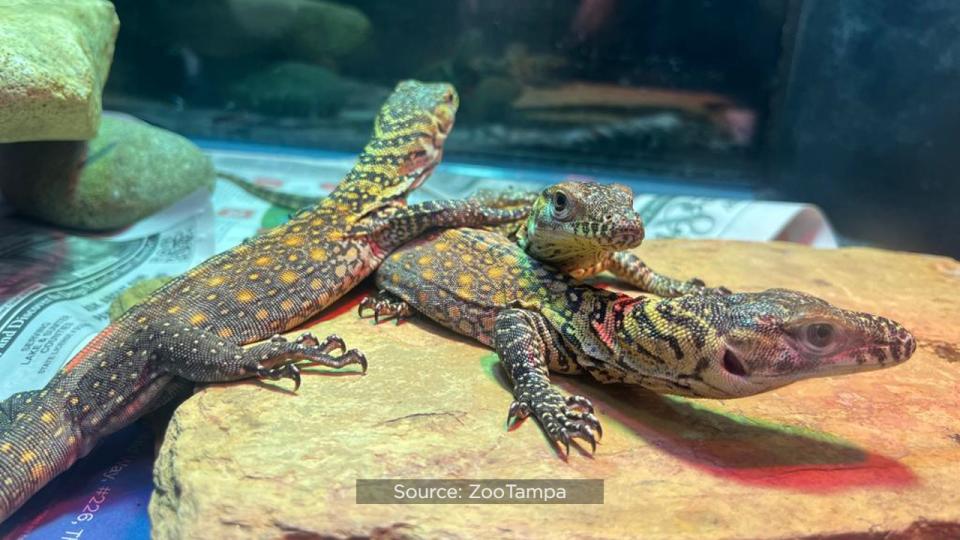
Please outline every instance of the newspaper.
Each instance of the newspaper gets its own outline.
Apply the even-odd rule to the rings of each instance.
[[[41,388],[89,339],[106,326],[109,303],[124,289],[140,279],[179,274],[210,256],[227,249],[286,219],[286,210],[276,208],[227,181],[217,181],[212,197],[203,189],[170,208],[117,234],[104,236],[81,236],[12,219],[0,220],[0,361],[6,374],[0,381],[0,400],[16,392]],[[635,205],[646,221],[647,237],[729,238],[756,241],[781,239],[821,246],[836,246],[833,232],[823,215],[815,207],[799,204],[682,196],[638,194]],[[210,151],[215,167],[247,178],[269,188],[304,195],[326,196],[354,163],[352,158],[284,156],[228,151]],[[547,178],[532,179],[519,171],[454,165],[442,167],[411,197],[411,201],[463,197],[481,189],[539,189],[552,182]]]

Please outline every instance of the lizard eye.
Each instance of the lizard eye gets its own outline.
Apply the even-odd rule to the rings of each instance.
[[[799,336],[804,345],[812,351],[821,353],[826,351],[834,346],[837,340],[837,334],[833,325],[828,323],[819,322],[805,325],[801,330]]]
[[[569,198],[563,191],[558,191],[554,194],[552,202],[555,217],[560,220],[566,220],[572,218],[572,204],[570,204]]]

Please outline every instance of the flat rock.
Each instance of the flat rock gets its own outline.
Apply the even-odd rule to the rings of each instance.
[[[119,22],[112,3],[106,0],[72,0],[68,2],[44,0],[6,0],[0,6],[0,128],[0,143],[7,142],[54,140],[84,140],[93,137],[97,131],[101,110],[101,93],[110,69]]]
[[[806,381],[751,398],[723,401],[662,397],[632,388],[594,384],[581,377],[553,377],[566,390],[591,397],[606,429],[594,458],[574,452],[567,462],[560,459],[531,421],[509,431],[504,424],[511,399],[493,352],[422,320],[376,326],[355,316],[360,290],[311,325],[317,335],[336,333],[369,356],[369,374],[317,372],[305,375],[300,392],[292,395],[290,382],[215,385],[198,392],[176,411],[154,470],[156,489],[149,508],[156,538],[207,537],[551,538],[776,538],[857,533],[864,538],[935,538],[960,534],[960,265],[954,259],[861,248],[819,250],[783,243],[662,240],[649,242],[637,252],[656,269],[680,277],[696,277],[741,290],[787,287],[808,291],[846,308],[865,310],[897,319],[914,332],[920,345],[913,359],[897,368],[852,376]],[[357,505],[354,498],[357,478],[605,479],[603,505]]]

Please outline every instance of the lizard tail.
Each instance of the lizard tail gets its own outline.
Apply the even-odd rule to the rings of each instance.
[[[63,407],[55,407],[49,398],[56,394],[56,378],[45,389],[18,393],[0,402],[0,474],[0,522],[4,521],[27,500],[51,480],[72,465],[80,455],[79,440],[66,416],[67,412]]]

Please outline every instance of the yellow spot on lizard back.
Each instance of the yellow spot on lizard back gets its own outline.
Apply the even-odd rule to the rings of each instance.
[[[323,288],[323,281],[320,279],[315,279],[317,278],[310,280],[310,288],[314,290],[319,290]]]
[[[465,287],[470,286],[473,282],[472,276],[465,274],[460,274],[457,279],[460,285]]]
[[[430,255],[425,255],[420,257],[417,261],[418,264],[422,266],[426,266],[430,265],[433,259]]]
[[[258,266],[267,266],[271,264],[272,260],[270,257],[266,256],[261,256],[254,261],[254,264]]]
[[[0,446],[0,452],[7,453],[9,453],[12,447],[12,443],[6,442],[1,445]]]
[[[422,279],[429,281],[433,281],[435,277],[435,272],[431,269],[424,269],[421,274]]]
[[[260,274],[255,272],[248,275],[248,279],[255,281],[259,279],[260,278]]]
[[[47,411],[41,415],[41,421],[47,424],[51,424],[55,421],[55,417],[51,412]]]
[[[290,270],[286,270],[280,274],[280,280],[287,284],[291,284],[297,281],[298,277],[297,274]]]
[[[504,274],[503,267],[495,266],[488,269],[487,274],[491,279],[497,279],[501,278]]]
[[[260,309],[255,313],[255,317],[259,320],[266,320],[269,318],[269,314],[267,310],[265,309]]]
[[[434,250],[439,252],[443,252],[448,250],[449,249],[449,245],[445,242],[440,241],[442,242],[436,242],[433,246]]]
[[[296,247],[302,245],[305,239],[301,236],[290,236],[282,242],[289,247]]]
[[[279,303],[281,310],[288,311],[294,308],[294,303],[293,301],[289,299],[284,300]]]
[[[32,451],[28,450],[21,453],[20,459],[22,463],[28,463],[36,459],[37,455]]]
[[[174,305],[167,310],[167,313],[171,314],[175,314],[181,311],[181,307],[177,305]]]
[[[326,251],[321,248],[314,248],[310,250],[310,256],[311,260],[317,261],[321,261],[326,259],[327,255]]]
[[[218,333],[219,336],[224,338],[228,338],[232,336],[233,335],[233,331],[231,328],[227,327],[219,330]]]
[[[199,325],[206,321],[207,319],[206,315],[202,313],[196,313],[190,317],[189,322],[193,325]]]
[[[254,297],[254,293],[247,289],[243,289],[238,291],[236,295],[236,299],[240,302],[244,302],[244,303],[252,301]]]
[[[221,276],[215,276],[211,278],[207,282],[209,286],[218,286],[224,283],[224,278]]]

